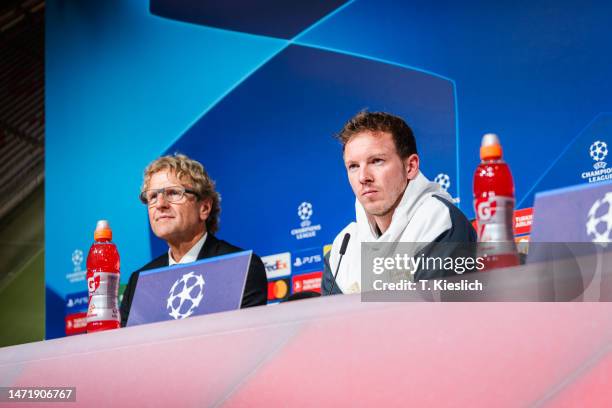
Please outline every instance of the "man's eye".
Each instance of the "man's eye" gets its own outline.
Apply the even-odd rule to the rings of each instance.
[[[347,169],[350,171],[357,169],[359,167],[355,164],[351,164],[349,165],[348,165]]]
[[[380,158],[376,158],[371,161],[375,164],[379,165],[385,162],[384,161],[384,160]]]
[[[166,196],[170,199],[176,199],[180,197],[181,195],[181,193],[179,189],[174,189],[170,188],[172,189],[166,189]]]

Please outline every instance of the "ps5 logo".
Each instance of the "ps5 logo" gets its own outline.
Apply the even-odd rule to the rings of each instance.
[[[310,256],[296,257],[295,262],[294,260],[293,266],[297,268],[306,265],[320,263],[322,262],[322,256],[318,254],[317,254]]]

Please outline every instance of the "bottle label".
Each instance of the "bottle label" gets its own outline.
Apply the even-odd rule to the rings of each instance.
[[[475,206],[479,230],[479,237],[481,242],[495,242],[513,240],[513,217],[515,201],[513,197],[501,196],[490,194],[487,199],[476,199],[474,204]]]
[[[100,272],[96,272],[88,279],[89,303],[87,318],[88,322],[114,320],[119,320],[118,295],[118,291],[120,279],[119,273]]]

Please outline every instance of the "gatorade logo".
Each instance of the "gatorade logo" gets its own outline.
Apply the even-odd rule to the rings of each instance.
[[[94,292],[99,288],[100,284],[100,277],[101,276],[97,275],[93,277],[88,279],[88,285],[89,291],[90,293]]]
[[[497,204],[494,196],[492,196],[486,201],[480,202],[477,206],[478,219],[482,221],[486,221],[491,219],[497,211]]]

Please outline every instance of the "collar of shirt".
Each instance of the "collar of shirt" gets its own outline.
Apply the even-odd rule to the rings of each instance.
[[[168,254],[169,266],[177,264],[183,264],[192,262],[196,261],[199,253],[204,244],[207,237],[207,233],[205,233],[200,240],[197,241],[194,245],[178,262],[174,260],[171,254],[171,249],[168,250]]]

